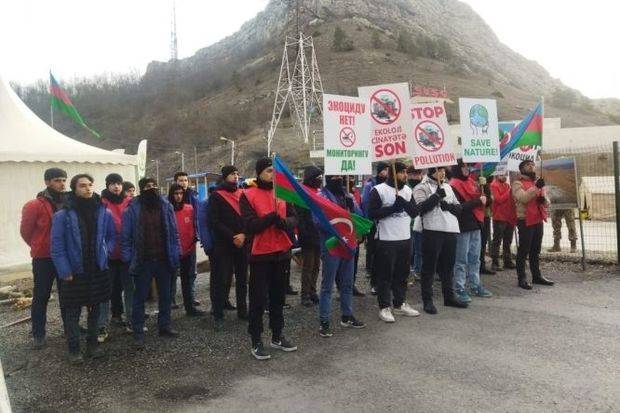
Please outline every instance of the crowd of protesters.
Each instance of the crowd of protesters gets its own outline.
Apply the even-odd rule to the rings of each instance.
[[[236,310],[237,318],[248,324],[251,354],[260,361],[272,357],[263,342],[263,314],[268,312],[270,334],[269,347],[286,352],[298,349],[284,334],[286,295],[297,294],[290,282],[292,250],[298,246],[301,251],[301,304],[306,307],[318,306],[318,335],[332,337],[332,294],[335,285],[339,292],[340,328],[362,329],[367,325],[355,317],[353,297],[366,295],[356,287],[359,253],[349,259],[330,254],[326,246],[329,231],[306,209],[294,206],[274,197],[274,171],[271,158],[256,161],[256,178],[241,182],[236,166],[223,166],[220,180],[203,202],[189,185],[188,173],[177,172],[165,198],[155,180],[148,177],[139,180],[137,189],[115,172],[108,175],[101,195],[94,192],[94,179],[88,174],[73,175],[66,192],[67,172],[58,168],[47,169],[43,177],[46,188],[22,208],[21,235],[31,249],[34,284],[32,310],[32,332],[35,350],[45,346],[47,304],[56,280],[69,361],[79,365],[85,357],[100,358],[112,322],[133,335],[136,348],[143,350],[147,333],[145,301],[158,297],[157,332],[161,338],[176,338],[181,334],[172,327],[171,310],[179,308],[176,300],[177,278],[180,278],[183,308],[187,317],[213,317],[215,331],[222,330],[226,310]],[[493,293],[483,286],[480,274],[516,269],[518,287],[530,290],[533,284],[554,285],[541,274],[538,262],[548,205],[544,180],[536,176],[534,163],[527,161],[520,163],[520,174],[511,184],[505,174],[497,173],[489,182],[460,160],[456,166],[417,170],[402,163],[376,163],[376,174],[357,188],[351,177],[327,175],[314,165],[304,169],[303,187],[355,214],[364,216],[374,222],[371,232],[357,244],[365,244],[365,266],[370,279],[371,293],[377,297],[379,319],[394,324],[395,316],[412,317],[421,315],[407,300],[408,283],[421,282],[422,310],[430,315],[438,312],[433,300],[433,280],[439,276],[444,306],[466,309],[473,297],[490,298]],[[196,299],[196,251],[199,242],[210,260],[210,313],[200,309],[202,304]],[[516,227],[519,236],[515,265],[510,251]],[[83,307],[87,314],[87,328],[83,331],[79,323]],[[486,245],[490,242],[491,269],[485,267]],[[85,352],[80,351],[80,335],[86,334]],[[530,261],[531,283],[526,274],[526,259]],[[229,300],[234,277],[235,303]]]

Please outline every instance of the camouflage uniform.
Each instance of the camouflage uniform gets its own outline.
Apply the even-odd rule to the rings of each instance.
[[[569,233],[568,237],[571,244],[571,250],[575,251],[577,238],[575,224],[575,216],[573,208],[569,209],[556,209],[552,211],[552,221],[554,244],[552,251],[560,251],[561,230],[562,226],[562,218],[566,221]]]

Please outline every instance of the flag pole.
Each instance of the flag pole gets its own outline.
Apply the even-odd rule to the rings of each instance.
[[[542,156],[543,152],[543,148],[544,126],[544,96],[540,96],[541,112],[541,146],[539,151],[540,161],[540,177],[543,178],[543,158]]]
[[[51,127],[54,128],[54,115],[53,104],[50,98],[50,111]]]
[[[395,186],[395,191],[397,197],[398,195],[398,191],[399,193],[398,186],[396,175],[396,171],[395,160],[392,159],[391,162],[392,171],[394,184]]]

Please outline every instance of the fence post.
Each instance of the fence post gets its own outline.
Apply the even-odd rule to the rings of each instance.
[[[613,155],[614,173],[615,195],[616,222],[617,254],[617,261],[620,265],[620,169],[619,148],[618,141],[613,141]]]

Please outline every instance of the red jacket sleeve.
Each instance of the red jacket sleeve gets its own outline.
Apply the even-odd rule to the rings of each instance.
[[[510,190],[505,191],[502,195],[502,192],[501,194],[498,187],[492,184],[491,189],[493,198],[495,202],[502,203],[508,201],[511,197],[512,195]]]
[[[31,200],[24,205],[22,209],[22,216],[20,226],[20,233],[24,241],[30,246],[31,246],[32,237],[36,228],[38,214],[40,206],[38,200]]]

